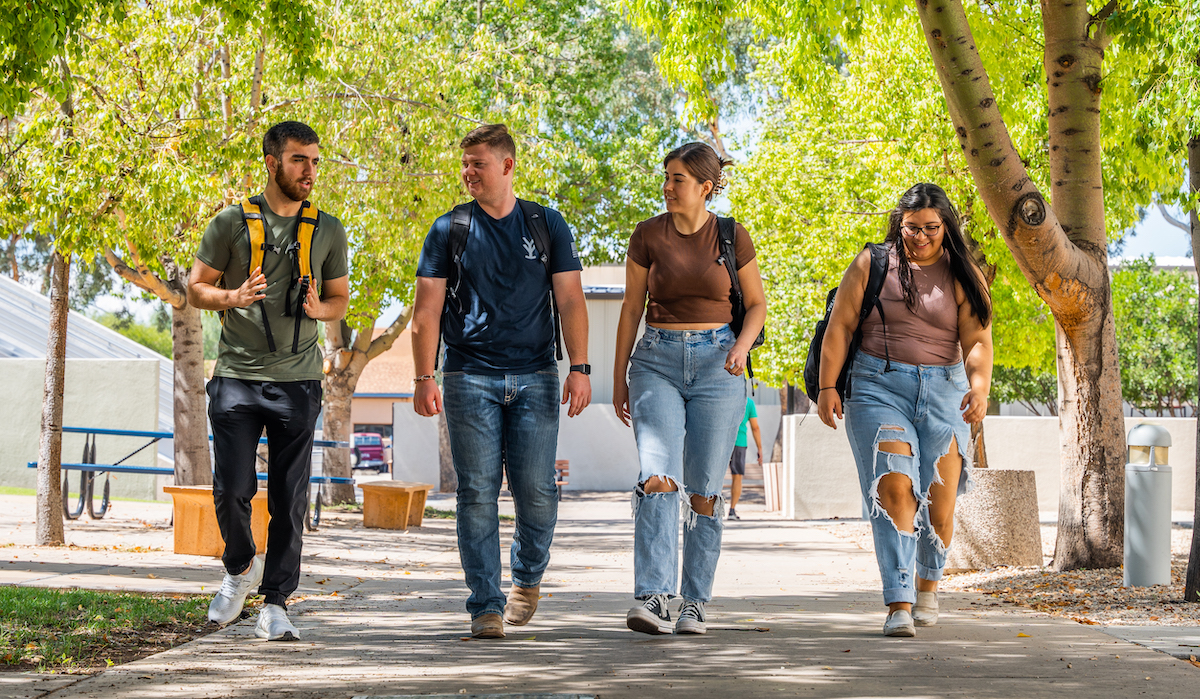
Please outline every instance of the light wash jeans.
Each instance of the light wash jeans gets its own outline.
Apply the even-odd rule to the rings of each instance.
[[[639,484],[658,475],[682,486],[679,492],[645,493],[639,485],[632,496],[635,525],[635,597],[643,600],[655,594],[680,595],[689,601],[709,602],[721,545],[724,512],[721,493],[724,476],[745,409],[744,378],[731,375],[724,369],[725,360],[737,337],[727,326],[705,331],[675,331],[647,327],[632,356],[629,374],[630,410],[641,466]],[[682,584],[677,588],[680,564],[679,541],[680,506],[687,494],[717,498],[712,516],[699,515],[689,504],[684,535]]]
[[[949,452],[953,437],[964,464],[957,491],[961,496],[972,487],[969,447],[970,427],[962,418],[961,402],[970,387],[962,362],[946,366],[914,365],[891,361],[891,371],[885,371],[886,361],[859,351],[851,369],[850,394],[843,407],[848,437],[858,468],[860,487],[869,507],[876,555],[882,581],[885,604],[916,601],[915,581],[910,571],[929,581],[941,580],[947,549],[929,522],[929,487],[941,482],[936,463]],[[918,505],[913,534],[899,531],[878,500],[879,479],[892,472],[909,476]],[[911,446],[913,456],[878,451],[879,441],[903,441]]]
[[[444,377],[444,401],[454,466],[458,478],[457,499],[457,532],[460,557],[470,595],[465,606],[473,619],[488,613],[503,614],[506,598],[500,587],[501,577],[498,501],[503,472],[507,469],[509,490],[512,494],[517,518],[510,554],[512,582],[521,588],[538,586],[548,563],[558,509],[554,467],[559,417],[559,377],[554,369],[528,374],[494,376],[447,372]]]

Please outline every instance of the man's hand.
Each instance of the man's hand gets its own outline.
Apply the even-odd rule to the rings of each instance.
[[[232,307],[245,308],[260,300],[264,299],[267,286],[267,281],[260,266],[256,268],[242,285],[229,294],[229,302]]]
[[[442,413],[442,396],[436,381],[431,379],[427,379],[417,382],[414,388],[414,395],[413,399],[414,409],[419,415],[426,417],[432,417]]]
[[[590,378],[581,372],[570,371],[564,383],[562,404],[571,403],[568,412],[568,417],[573,417],[579,414],[590,404],[591,396]]]
[[[325,315],[328,315],[329,309],[325,303],[321,300],[314,283],[310,282],[307,287],[307,292],[303,307],[309,318],[320,321],[326,320]]]

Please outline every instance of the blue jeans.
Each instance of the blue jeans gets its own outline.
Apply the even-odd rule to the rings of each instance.
[[[844,406],[845,423],[864,499],[869,503],[874,545],[881,576],[885,604],[916,601],[915,581],[910,572],[931,581],[941,580],[947,549],[929,522],[929,487],[941,481],[936,463],[949,452],[953,438],[964,464],[957,491],[961,495],[970,489],[971,462],[969,453],[970,427],[962,418],[961,403],[970,386],[962,363],[946,366],[914,365],[891,361],[891,371],[885,371],[885,360],[859,352],[851,368],[851,393]],[[899,531],[878,500],[879,480],[890,472],[909,476],[918,506],[913,533]],[[880,441],[901,441],[911,446],[912,456],[878,451]]]
[[[559,421],[559,379],[555,368],[530,374],[492,376],[450,372],[444,375],[444,403],[454,466],[457,476],[457,530],[460,559],[471,594],[465,604],[473,619],[488,613],[503,614],[506,598],[500,587],[501,575],[498,500],[502,477],[506,469],[516,512],[516,527],[510,552],[512,582],[519,587],[538,587],[549,560],[549,551],[557,518],[558,505],[554,467]]]
[[[722,483],[745,410],[744,378],[731,375],[724,369],[725,359],[737,338],[728,327],[699,331],[664,330],[648,326],[632,354],[629,375],[630,410],[641,467],[639,484],[658,475],[683,488],[677,492],[645,493],[640,484],[633,494],[635,529],[635,596],[641,600],[655,594],[675,595],[677,590],[688,601],[709,602],[721,545],[723,525]],[[682,584],[677,588],[680,564],[679,541],[680,506],[685,494],[716,498],[712,516],[701,515],[689,506],[684,534]]]

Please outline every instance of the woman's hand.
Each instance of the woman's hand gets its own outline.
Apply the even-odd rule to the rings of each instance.
[[[986,390],[979,388],[972,388],[964,397],[959,408],[963,411],[963,420],[971,425],[980,422],[985,416],[988,404],[988,396]]]
[[[630,423],[631,418],[628,401],[629,397],[629,390],[626,380],[619,379],[614,382],[612,403],[618,418],[628,427]]]
[[[818,414],[823,423],[836,430],[837,426],[835,419],[843,419],[843,414],[842,403],[840,398],[836,389],[832,389],[820,391],[818,399]]]
[[[732,376],[741,376],[745,369],[747,361],[749,349],[742,349],[740,342],[735,344],[728,353],[724,367]]]

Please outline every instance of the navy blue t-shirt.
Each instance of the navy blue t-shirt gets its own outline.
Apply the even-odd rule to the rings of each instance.
[[[537,252],[532,234],[526,230],[523,212],[518,204],[504,219],[493,219],[476,203],[472,204],[472,223],[462,259],[463,271],[459,294],[465,313],[461,314],[448,294],[441,325],[446,348],[443,370],[489,375],[529,373],[555,366],[555,333],[549,302],[551,282]],[[450,212],[435,220],[425,240],[417,269],[417,277],[449,278],[455,266],[449,248]],[[551,273],[582,270],[576,246],[562,215],[546,207],[546,220],[551,240],[549,259]]]

